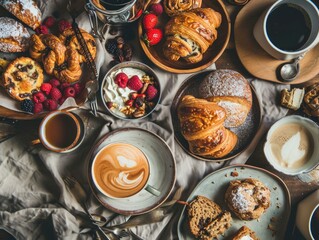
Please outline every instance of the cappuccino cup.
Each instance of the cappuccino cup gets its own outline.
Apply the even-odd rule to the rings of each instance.
[[[253,34],[257,42],[265,51],[276,59],[285,60],[293,59],[305,54],[308,51],[317,45],[319,41],[319,11],[315,4],[308,0],[278,0],[265,11],[263,13],[259,18],[254,27]]]
[[[117,199],[130,197],[139,193],[143,190],[147,190],[150,194],[158,196],[162,193],[153,187],[148,183],[150,175],[150,165],[147,157],[140,149],[133,145],[128,143],[116,142],[117,143],[112,143],[105,146],[97,153],[93,160],[91,168],[91,173],[94,185],[101,193],[107,197]]]
[[[39,127],[38,134],[39,138],[32,141],[32,144],[38,144],[40,143],[49,150],[56,152],[69,152],[75,149],[76,146],[79,142],[81,134],[81,128],[79,120],[74,114],[68,112],[61,110],[63,111],[54,111],[48,114],[41,122]]]

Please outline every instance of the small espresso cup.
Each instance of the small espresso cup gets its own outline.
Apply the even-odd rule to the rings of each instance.
[[[115,199],[127,198],[136,195],[144,190],[155,196],[159,196],[161,192],[149,184],[150,170],[150,165],[147,156],[137,147],[131,144],[120,142],[116,142],[104,146],[96,155],[93,160],[91,168],[91,173],[94,185],[101,193],[107,197]]]
[[[284,60],[288,60],[296,58],[304,54],[318,44],[319,40],[319,11],[315,4],[308,0],[278,0],[261,14],[253,29],[253,34],[256,40],[265,51],[276,59]]]
[[[305,238],[305,239],[310,240],[314,240],[319,239],[319,190],[317,190],[314,192],[299,203],[298,206],[296,216],[296,224],[298,228]]]
[[[63,111],[54,111],[48,114],[41,122],[39,127],[38,134],[39,138],[32,141],[32,144],[36,144],[40,143],[49,150],[56,152],[68,152],[74,149],[78,143],[80,138],[81,133],[81,129],[79,120],[71,113],[61,110]]]

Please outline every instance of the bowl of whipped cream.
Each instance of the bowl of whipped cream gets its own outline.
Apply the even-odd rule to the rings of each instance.
[[[310,171],[319,165],[319,128],[314,121],[307,118],[295,115],[291,115],[283,118],[274,123],[268,131],[266,141],[264,145],[264,151],[266,158],[272,167],[278,171],[288,175],[296,175]]]
[[[101,97],[104,105],[110,114],[118,118],[126,120],[140,119],[149,116],[154,110],[160,100],[161,94],[161,89],[159,80],[155,72],[148,65],[135,61],[129,61],[127,62],[123,62],[116,65],[107,72],[102,82],[101,89]]]

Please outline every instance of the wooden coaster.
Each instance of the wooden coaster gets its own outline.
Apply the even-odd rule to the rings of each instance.
[[[276,72],[279,65],[280,65],[288,61],[277,60],[262,49],[253,36],[253,28],[260,15],[272,4],[277,0],[251,0],[248,4],[244,6],[237,16],[235,22],[234,31],[235,45],[240,60],[249,73],[258,78],[269,81],[288,84],[299,84],[312,79],[319,73],[319,44],[314,48],[308,52],[300,62],[300,72],[296,79],[291,82],[285,82],[281,81]]]

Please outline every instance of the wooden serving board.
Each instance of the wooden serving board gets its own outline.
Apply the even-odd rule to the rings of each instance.
[[[255,24],[262,12],[266,10],[266,9],[277,0],[251,0],[238,14],[235,21],[234,30],[235,46],[240,60],[249,73],[257,78],[278,83],[293,84],[299,84],[310,80],[316,76],[319,72],[319,44],[314,48],[308,52],[300,62],[300,73],[294,81],[290,82],[283,82],[277,75],[277,71],[278,66],[288,61],[278,60],[274,58],[261,48],[253,36],[253,29]]]

